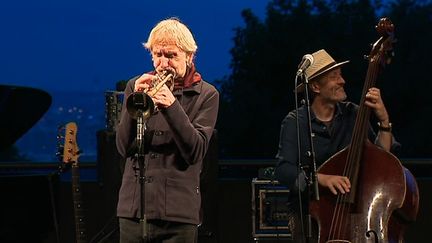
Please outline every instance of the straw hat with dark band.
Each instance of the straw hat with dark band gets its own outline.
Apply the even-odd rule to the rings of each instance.
[[[305,70],[305,74],[309,81],[310,81],[319,76],[323,74],[340,66],[349,62],[349,60],[337,63],[324,49],[322,49],[313,53],[312,52],[313,60],[314,60],[311,66],[310,66]],[[301,84],[297,86],[296,91],[299,92],[303,92],[304,88],[304,83],[301,83]]]

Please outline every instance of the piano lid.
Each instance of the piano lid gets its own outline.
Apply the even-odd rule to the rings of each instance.
[[[12,145],[32,127],[43,116],[50,106],[52,101],[50,94],[42,90],[33,88],[5,85],[0,85],[0,150],[1,150]]]

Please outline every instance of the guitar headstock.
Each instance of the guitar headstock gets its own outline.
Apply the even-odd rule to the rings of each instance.
[[[80,153],[77,142],[77,126],[75,122],[69,122],[64,126],[63,130],[62,135],[58,135],[60,139],[63,139],[63,143],[59,145],[59,151],[57,154],[59,158],[59,160],[63,162],[65,164],[69,164],[76,165],[78,162],[79,155]]]
[[[391,59],[394,55],[393,49],[393,45],[396,41],[394,37],[394,26],[389,18],[381,18],[377,25],[375,28],[381,37],[372,45],[372,49],[368,57],[370,62],[376,62],[384,66],[390,63]]]

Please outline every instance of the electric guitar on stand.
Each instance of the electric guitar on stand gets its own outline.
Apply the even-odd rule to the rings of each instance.
[[[61,168],[71,167],[72,183],[73,202],[74,208],[75,230],[76,243],[87,243],[87,239],[84,218],[84,211],[82,205],[82,198],[80,184],[80,179],[78,161],[79,154],[80,152],[77,143],[77,126],[75,122],[70,122],[65,125],[64,130],[64,134],[59,136],[59,138],[64,138],[63,145],[59,148],[59,152],[58,154],[62,162]]]

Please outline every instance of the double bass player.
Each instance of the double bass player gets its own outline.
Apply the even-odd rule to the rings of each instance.
[[[309,81],[308,88],[311,99],[310,104],[310,114],[315,160],[318,166],[350,144],[359,106],[347,100],[344,88],[346,82],[342,75],[342,66],[350,61],[336,62],[325,50],[321,49],[312,54],[314,62],[305,70],[305,74]],[[277,156],[278,163],[276,167],[275,174],[278,181],[290,187],[295,198],[296,191],[304,191],[306,186],[306,179],[304,171],[299,168],[298,161],[306,162],[310,160],[310,145],[307,139],[309,135],[307,114],[306,106],[302,105],[298,110],[294,110],[288,113],[281,123],[280,138]],[[379,122],[376,127],[379,133],[374,132],[375,127],[370,125],[367,133],[368,139],[386,151],[393,151],[399,146],[392,134],[392,124],[378,88],[372,87],[367,90],[364,105],[370,107]],[[350,193],[351,183],[348,177],[340,175],[317,173],[317,180],[320,187],[326,188],[334,195]],[[300,227],[297,223],[293,233],[297,243],[300,237],[305,236]],[[306,84],[302,83],[296,87],[296,92],[303,92]],[[299,142],[297,138],[297,119],[299,126]]]

